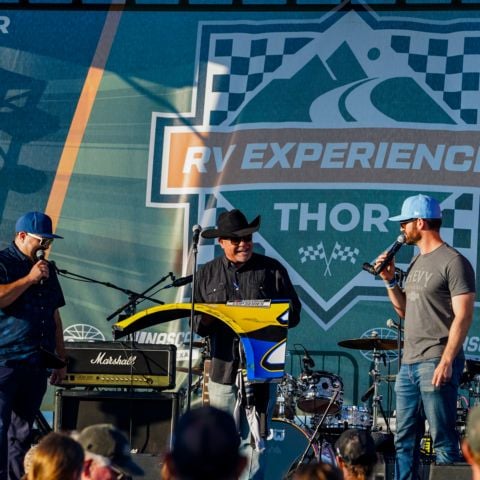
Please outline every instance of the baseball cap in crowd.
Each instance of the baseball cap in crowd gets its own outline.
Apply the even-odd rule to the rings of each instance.
[[[133,476],[143,476],[144,472],[142,468],[133,461],[130,451],[131,448],[127,439],[123,433],[111,424],[96,424],[84,428],[79,434],[76,439],[82,446],[86,453],[90,453],[104,457],[108,459],[113,467],[126,475]]]
[[[428,219],[442,219],[442,214],[440,204],[435,198],[421,194],[420,194],[406,198],[403,204],[400,214],[389,218],[390,221],[397,221],[402,222],[407,220],[419,218]]]
[[[181,478],[209,479],[225,478],[232,474],[238,464],[240,440],[239,434],[234,419],[229,413],[210,406],[205,406],[190,410],[181,417],[174,432],[171,455],[175,464],[175,467]]]
[[[374,439],[368,431],[356,429],[348,429],[343,432],[335,443],[336,452],[347,464],[354,465],[364,465],[366,466],[375,464],[377,460],[377,454]]]
[[[38,235],[45,238],[64,238],[58,235],[52,233],[52,223],[51,218],[47,215],[43,213],[35,211],[27,213],[23,215],[17,220],[15,228],[15,233],[21,232],[25,232]]]
[[[480,453],[480,406],[475,406],[469,411],[467,418],[466,432],[465,437],[469,445],[472,452],[476,454]]]

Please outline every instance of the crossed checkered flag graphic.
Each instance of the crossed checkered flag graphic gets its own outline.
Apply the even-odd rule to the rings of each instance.
[[[336,242],[333,250],[331,256],[332,259],[340,259],[340,261],[349,261],[353,264],[357,263],[356,262],[356,258],[359,253],[358,248],[352,248],[348,246],[343,247],[337,242]]]
[[[335,244],[331,254],[328,258],[322,241],[316,246],[300,247],[298,251],[300,256],[301,263],[304,263],[308,260],[312,261],[323,260],[325,261],[326,267],[324,275],[331,275],[330,266],[332,260],[349,261],[354,265],[356,262],[356,258],[359,253],[358,248],[353,248],[349,246],[343,246],[337,242]]]
[[[324,247],[323,242],[321,242],[315,247],[311,246],[303,247],[299,248],[300,259],[301,263],[305,263],[308,259],[314,261],[318,258],[319,259],[326,259],[326,253]]]

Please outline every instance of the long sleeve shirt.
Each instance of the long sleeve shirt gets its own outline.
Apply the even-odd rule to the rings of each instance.
[[[204,265],[197,273],[195,296],[195,302],[206,303],[226,303],[227,301],[268,299],[289,301],[291,306],[289,314],[289,328],[296,326],[300,320],[301,304],[285,268],[275,259],[255,253],[254,252],[250,260],[238,267],[234,265],[224,256],[218,257]],[[239,338],[226,324],[218,320],[213,321],[210,325],[204,325],[201,320],[201,316],[196,316],[195,321],[195,331],[202,336],[209,336],[212,360],[211,365],[210,378],[217,383],[228,384],[233,384],[239,365]]]

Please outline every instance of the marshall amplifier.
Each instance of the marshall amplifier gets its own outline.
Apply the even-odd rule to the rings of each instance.
[[[74,386],[130,387],[141,388],[170,389],[175,388],[175,381],[176,349],[175,345],[133,345],[127,342],[67,342],[65,346],[67,357],[67,374],[62,383],[63,387]]]

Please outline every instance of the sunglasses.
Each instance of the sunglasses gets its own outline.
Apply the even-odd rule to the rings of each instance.
[[[400,222],[400,226],[403,227],[409,223],[413,222],[417,220],[417,218],[413,218],[411,219],[410,219]]]
[[[239,245],[242,241],[246,243],[247,243],[251,242],[253,237],[252,234],[251,234],[240,237],[231,237],[225,238],[230,241],[231,244],[235,245]]]
[[[52,238],[47,238],[43,237],[30,233],[27,232],[27,235],[40,241],[39,246],[48,248],[52,243],[54,239]]]

